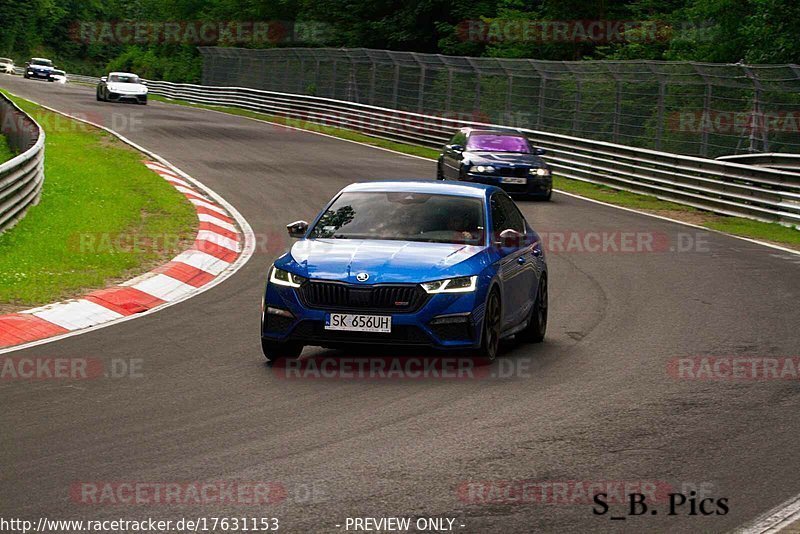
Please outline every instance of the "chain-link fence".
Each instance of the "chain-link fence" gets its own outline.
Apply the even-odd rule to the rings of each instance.
[[[678,153],[709,157],[748,152],[800,152],[800,65],[756,65],[642,61],[597,61],[565,62],[522,59],[477,58],[365,49],[292,48],[250,49],[203,47],[203,85],[236,86],[325,97],[408,111],[553,132]]]

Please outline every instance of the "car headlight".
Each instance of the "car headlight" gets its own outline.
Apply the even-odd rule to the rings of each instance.
[[[269,281],[274,284],[279,285],[297,288],[308,279],[273,266],[270,274]]]
[[[473,172],[484,173],[490,173],[495,171],[495,168],[492,166],[476,165],[478,166],[472,166],[470,170]]]
[[[545,168],[531,168],[529,171],[530,174],[535,174],[538,176],[547,176],[550,174],[550,170]]]
[[[475,291],[477,286],[477,276],[467,276],[421,283],[421,285],[426,292],[430,294],[437,293],[458,293]]]

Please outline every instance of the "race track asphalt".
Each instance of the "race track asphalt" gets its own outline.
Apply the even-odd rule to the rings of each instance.
[[[658,250],[633,252],[558,250],[549,251],[551,313],[547,341],[540,345],[508,345],[490,373],[512,375],[467,379],[370,380],[285,378],[264,364],[258,338],[260,298],[267,268],[289,242],[283,231],[286,222],[311,218],[340,187],[358,180],[434,177],[434,163],[365,146],[222,114],[156,102],[143,106],[95,102],[92,87],[56,85],[0,75],[0,86],[19,95],[111,127],[160,155],[222,195],[244,215],[259,238],[259,248],[248,264],[228,281],[188,301],[140,319],[10,354],[16,357],[80,357],[140,360],[142,377],[63,382],[51,380],[1,382],[0,516],[61,519],[164,518],[228,516],[279,517],[283,532],[341,532],[347,517],[455,517],[458,532],[615,532],[624,531],[723,532],[735,528],[799,492],[800,391],[797,380],[689,380],[674,378],[668,371],[674,358],[701,356],[800,356],[800,256],[559,194],[550,202],[518,202],[533,227],[556,240],[633,231],[654,237]],[[534,497],[491,503],[472,502],[457,491],[465,481],[527,481],[539,484],[566,481],[621,481],[665,484],[674,489],[704,487],[711,496],[728,498],[728,515],[666,517],[666,510],[618,522],[592,514],[592,502],[543,504]],[[69,489],[81,481],[221,481],[273,481],[286,489],[285,498],[272,505],[89,505],[76,502]],[[337,353],[308,348],[303,356]],[[669,250],[679,244],[694,243],[687,251]]]

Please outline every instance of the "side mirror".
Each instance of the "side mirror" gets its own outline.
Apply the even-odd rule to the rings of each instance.
[[[499,233],[498,239],[494,243],[502,248],[517,248],[522,247],[525,243],[526,239],[525,235],[513,229],[506,229]]]
[[[303,237],[308,230],[309,225],[308,222],[301,220],[290,223],[286,226],[289,236],[295,238],[299,238]]]
[[[451,145],[447,145],[446,148],[453,151],[458,152],[463,152],[465,148],[461,145],[457,144],[453,144]]]
[[[540,155],[541,156],[547,154],[547,150],[542,148],[536,148],[535,151],[536,155]]]
[[[105,82],[107,81],[107,77],[106,76],[102,76],[100,79],[101,82]]]

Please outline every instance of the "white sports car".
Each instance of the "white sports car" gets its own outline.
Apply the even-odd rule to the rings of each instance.
[[[122,101],[127,100],[137,102],[143,105],[147,105],[147,98],[148,90],[146,86],[136,74],[120,72],[111,72],[107,76],[101,77],[97,87],[96,95],[97,101]]]
[[[4,58],[0,57],[0,72],[7,74],[14,74],[15,70],[14,61],[9,58]]]
[[[66,84],[68,80],[65,71],[61,70],[54,69],[51,74],[50,79],[53,82],[61,84]]]

